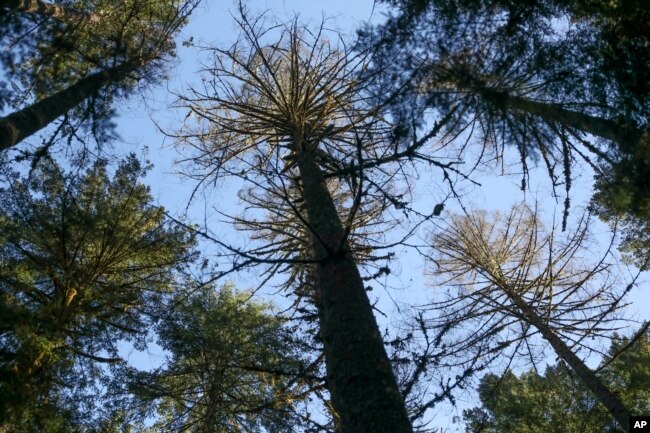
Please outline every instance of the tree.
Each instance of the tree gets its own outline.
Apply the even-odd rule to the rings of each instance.
[[[538,0],[523,2],[504,0],[384,0],[399,12],[391,17],[383,28],[389,32],[383,35],[387,43],[394,43],[398,39],[419,37],[413,32],[409,33],[408,28],[434,16],[440,20],[433,24],[450,32],[452,24],[465,24],[463,31],[471,32],[476,29],[484,29],[501,39],[501,43],[527,39],[544,44],[544,39],[540,32],[546,30],[553,34],[573,33],[564,36],[573,37],[579,57],[595,60],[586,71],[575,71],[591,79],[587,86],[597,86],[591,95],[601,98],[619,99],[621,107],[630,106],[622,112],[647,112],[648,91],[644,68],[649,54],[646,43],[650,38],[646,25],[649,18],[647,4],[637,0],[629,0],[613,3],[585,0]],[[567,24],[573,27],[549,26],[549,21],[564,16],[571,20]],[[615,94],[605,95],[606,82],[615,83],[615,87],[609,87]],[[553,40],[547,39],[546,44],[554,44]],[[539,65],[548,68],[555,67],[550,65]]]
[[[512,108],[612,140],[625,147],[625,141],[639,139],[647,122],[647,99],[649,95],[642,65],[646,64],[650,54],[646,46],[650,37],[644,24],[650,16],[646,5],[634,0],[605,5],[598,2],[543,0],[522,3],[508,0],[389,1],[399,12],[384,24],[361,33],[366,40],[378,42],[384,61],[396,57],[399,67],[405,66],[407,70],[423,67],[422,74],[429,77],[429,86],[421,89],[427,98],[451,84],[459,93],[468,92],[494,103],[504,104]],[[568,16],[571,21],[565,26],[552,25],[552,21]],[[450,81],[450,70],[459,65],[465,68]],[[568,112],[561,107],[570,104],[579,109]],[[497,52],[507,45],[511,47],[508,53]],[[499,91],[512,99],[503,101]],[[585,65],[585,69],[578,71],[572,68]],[[424,44],[430,45],[423,51],[418,51]],[[539,104],[543,99],[554,103]],[[446,35],[446,40],[435,40]],[[482,93],[484,89],[495,92]]]
[[[565,190],[565,219],[570,205],[571,173],[577,159],[583,160],[594,169],[597,181],[593,203],[604,220],[622,220],[629,233],[623,246],[642,258],[636,264],[644,265],[648,249],[647,237],[641,242],[634,242],[635,234],[644,233],[648,214],[647,180],[650,176],[648,149],[650,143],[647,64],[650,60],[648,22],[650,15],[646,2],[632,0],[605,4],[601,2],[541,0],[523,3],[508,0],[418,1],[386,1],[398,9],[382,26],[362,30],[362,42],[377,49],[376,63],[384,72],[383,88],[408,84],[410,92],[395,102],[397,117],[404,122],[406,131],[422,120],[422,113],[431,108],[444,113],[454,108],[456,120],[450,123],[455,134],[471,133],[483,141],[484,152],[491,150],[500,158],[507,144],[516,147],[524,170],[522,185],[525,189],[529,159],[543,162],[555,187],[563,186]]]
[[[647,413],[650,408],[650,398],[648,384],[650,380],[650,373],[647,368],[647,360],[650,355],[650,342],[648,338],[648,322],[632,337],[618,337],[613,339],[612,344],[607,355],[599,368],[603,380],[616,390],[634,415]]]
[[[0,281],[2,317],[0,321],[0,416],[3,428],[9,431],[51,431],[71,425],[84,413],[84,407],[92,408],[97,392],[93,389],[105,366],[118,365],[123,361],[116,352],[119,340],[133,341],[137,346],[144,344],[149,317],[156,314],[161,296],[172,289],[175,270],[187,264],[192,258],[193,239],[185,229],[169,223],[165,218],[163,209],[152,205],[149,189],[137,181],[146,171],[132,155],[122,162],[111,179],[106,161],[100,160],[84,173],[77,172],[65,173],[51,159],[37,168],[32,177],[20,181],[17,174],[5,171],[9,187],[0,191],[0,225],[2,236],[0,247]]]
[[[514,433],[555,432],[578,433],[587,431],[610,432],[620,431],[607,411],[582,382],[573,376],[565,364],[559,363],[553,366],[548,366],[543,376],[532,369],[517,377],[510,370],[501,376],[490,374],[484,376],[478,388],[482,406],[467,410],[463,413],[468,433],[482,432],[487,433],[510,431]],[[613,339],[609,355],[599,366],[600,375],[607,384],[618,393],[635,414],[647,413],[649,399],[647,384],[650,379],[650,372],[647,367],[650,353],[647,335],[642,331],[641,338],[620,354],[621,349],[631,343],[629,339],[621,338]]]
[[[648,173],[643,173],[638,161],[647,161],[649,148],[644,149],[640,148],[638,152],[639,159],[624,160],[612,167],[595,182],[595,193],[591,201],[591,206],[594,212],[603,221],[614,227],[620,227],[624,235],[620,243],[619,249],[623,255],[623,259],[643,270],[648,270],[650,266],[650,197],[647,196],[646,192],[650,186],[648,182]]]
[[[97,136],[106,131],[111,113],[111,103],[117,97],[133,89],[139,81],[157,81],[166,61],[174,55],[175,45],[173,40],[197,2],[152,2],[144,0],[133,0],[117,4],[103,1],[87,6],[88,10],[69,9],[64,6],[40,2],[26,2],[6,1],[0,3],[0,10],[9,11],[0,17],[7,24],[0,36],[11,52],[4,60],[5,72],[11,80],[14,93],[21,89],[20,95],[15,95],[7,101],[17,110],[0,119],[0,150],[6,150],[63,116],[63,121],[56,132],[69,135],[90,118],[91,131]],[[25,24],[34,22],[39,28],[38,32],[24,30]],[[55,143],[53,137],[45,148]]]
[[[538,333],[607,409],[623,428],[627,429],[630,411],[621,399],[584,362],[577,354],[579,348],[588,348],[587,339],[599,336],[607,337],[616,326],[616,312],[621,306],[623,298],[633,284],[622,290],[616,288],[605,257],[593,265],[581,264],[581,253],[586,249],[588,218],[583,219],[576,231],[564,241],[556,236],[553,231],[545,232],[538,219],[537,214],[524,206],[517,206],[506,216],[495,213],[492,219],[483,211],[461,216],[451,215],[448,228],[433,236],[435,273],[459,288],[459,296],[438,304],[448,311],[434,321],[444,334],[468,320],[478,320],[483,324],[471,339],[489,338],[507,332],[509,340],[503,349],[517,340],[526,339],[530,351],[530,338],[532,333]]]
[[[560,432],[575,433],[587,431],[609,432],[613,423],[606,410],[581,382],[572,376],[570,372],[564,364],[558,364],[547,368],[541,377],[534,369],[524,373],[518,377],[509,371],[501,376],[489,374],[482,377],[479,389],[479,396],[484,407],[464,411],[463,415],[467,424],[466,429],[468,433],[480,432],[487,433],[509,431],[520,433],[547,432]]]
[[[0,131],[2,135],[2,150],[8,149],[28,137],[45,127],[58,118],[79,105],[88,98],[95,96],[106,86],[125,79],[144,64],[139,60],[118,65],[108,69],[100,71],[88,76],[71,86],[59,92],[5,117],[0,120]]]
[[[95,13],[68,7],[64,5],[48,3],[40,0],[4,0],[0,2],[0,8],[10,11],[18,11],[26,13],[35,13],[50,17],[63,22],[80,21],[99,22],[101,18]]]
[[[308,380],[301,354],[297,351],[290,328],[271,312],[268,305],[251,300],[252,293],[235,291],[230,284],[217,290],[209,286],[188,287],[189,294],[180,292],[171,301],[172,309],[157,325],[158,344],[170,354],[162,367],[151,372],[139,372],[131,381],[131,389],[146,406],[155,405],[158,415],[154,427],[165,431],[192,432],[257,432],[262,430],[270,432],[284,432],[292,430],[301,421],[295,413],[297,404],[306,397]]]
[[[364,255],[352,249],[351,238],[363,239],[364,231],[356,228],[365,208],[373,209],[373,194],[380,196],[390,182],[379,179],[367,183],[369,166],[364,161],[378,161],[390,153],[377,111],[367,106],[360,73],[365,66],[364,58],[338,49],[324,37],[324,28],[313,32],[294,23],[265,26],[263,16],[250,21],[243,9],[239,22],[242,38],[227,50],[213,49],[215,64],[210,66],[204,81],[206,87],[180,99],[177,105],[188,111],[186,128],[173,136],[196,153],[189,159],[205,181],[231,175],[248,181],[254,188],[240,195],[257,207],[255,216],[233,220],[252,229],[256,224],[261,247],[245,251],[221,244],[236,259],[235,269],[254,263],[270,265],[274,271],[290,268],[295,282],[307,282],[300,287],[317,311],[327,373],[327,386],[331,397],[336,427],[340,432],[411,431],[409,420],[379,332],[357,263]],[[296,251],[288,251],[283,248],[290,241],[300,246]],[[269,217],[259,218],[262,211]]]

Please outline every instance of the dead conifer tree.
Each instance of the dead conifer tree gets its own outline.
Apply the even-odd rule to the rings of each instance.
[[[233,176],[246,180],[251,187],[242,189],[240,197],[253,215],[233,218],[237,227],[248,231],[261,246],[242,251],[229,248],[229,253],[239,257],[238,268],[248,263],[267,264],[273,274],[286,271],[288,285],[297,285],[313,302],[317,314],[336,429],[341,432],[411,432],[412,428],[374,316],[359,268],[359,263],[372,261],[371,249],[367,247],[369,233],[382,224],[381,215],[392,193],[391,176],[370,177],[364,170],[391,160],[385,140],[390,129],[382,119],[378,109],[369,108],[365,82],[360,78],[367,64],[366,56],[351,53],[337,37],[323,27],[314,32],[296,23],[267,25],[263,16],[253,20],[240,8],[241,38],[227,50],[212,49],[214,63],[207,68],[203,77],[204,87],[180,98],[178,106],[189,111],[184,127],[175,137],[180,145],[194,150],[188,160],[199,173],[202,180]]]
[[[479,211],[462,215],[451,215],[449,225],[433,236],[433,273],[438,282],[445,281],[456,289],[449,299],[433,304],[429,307],[440,314],[428,324],[442,340],[455,333],[459,341],[447,350],[463,352],[462,356],[467,357],[465,350],[496,342],[496,350],[503,355],[508,347],[515,347],[511,355],[523,355],[533,360],[537,357],[534,336],[539,335],[596,396],[623,428],[627,428],[629,412],[619,397],[609,389],[579,355],[580,350],[593,351],[593,339],[610,338],[621,325],[620,309],[624,306],[624,297],[635,284],[623,285],[613,272],[609,249],[598,260],[589,249],[589,216],[585,214],[574,231],[563,237],[543,227],[535,210],[523,205],[517,205],[507,214]],[[464,328],[471,334],[462,337]]]

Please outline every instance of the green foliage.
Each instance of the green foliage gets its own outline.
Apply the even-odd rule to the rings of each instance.
[[[130,340],[143,345],[149,316],[157,314],[162,294],[171,290],[174,279],[174,269],[184,266],[192,257],[193,238],[184,230],[168,223],[161,208],[152,205],[148,187],[137,182],[145,171],[133,155],[122,162],[110,178],[106,161],[99,161],[84,173],[74,172],[66,174],[52,161],[43,164],[29,178],[21,180],[14,174],[9,174],[9,187],[0,190],[0,231],[3,237],[0,246],[0,370],[0,419],[20,421],[20,432],[47,420],[51,422],[66,412],[66,402],[72,395],[76,396],[70,408],[82,408],[84,396],[92,400],[93,392],[86,391],[101,374],[101,364],[118,364],[122,361],[117,355],[117,343],[121,340]],[[47,415],[50,407],[58,416]]]
[[[563,363],[548,367],[542,376],[533,370],[523,373],[518,377],[509,371],[501,376],[489,374],[482,378],[478,390],[482,406],[464,411],[467,433],[481,432],[486,433],[508,432],[517,433],[572,433],[595,432],[616,432],[615,423],[607,411],[580,381]],[[606,359],[601,367],[601,376],[608,386],[617,392],[635,416],[647,413],[650,408],[650,344],[644,336],[613,360]],[[610,349],[610,356],[619,353],[629,342],[628,338],[615,339]]]
[[[647,138],[639,144],[636,155],[622,157],[619,162],[608,170],[604,170],[603,176],[596,178],[595,193],[591,202],[594,211],[602,220],[622,229],[623,235],[620,248],[626,261],[635,265],[641,269],[646,270],[650,268],[650,193],[650,138]]]
[[[51,28],[53,33],[51,41],[44,41],[37,44],[38,52],[27,58],[22,67],[33,77],[37,97],[50,94],[74,82],[99,67],[105,68],[141,57],[144,62],[172,55],[176,46],[171,37],[183,20],[179,14],[179,10],[183,3],[172,1],[133,0],[117,2],[101,0],[95,0],[83,9],[93,13],[96,19],[82,22],[69,22],[51,21]]]
[[[199,433],[218,432],[283,432],[290,431],[299,420],[294,413],[296,403],[304,398],[304,379],[299,375],[303,368],[301,355],[292,341],[290,330],[269,309],[269,305],[251,301],[252,293],[235,291],[232,286],[226,285],[217,291],[211,286],[194,288],[195,292],[188,295],[180,294],[173,300],[171,312],[157,325],[158,343],[170,354],[164,366],[150,373],[142,372],[135,374],[132,390],[147,405],[155,404],[156,410],[156,429]]]
[[[648,334],[644,333],[639,340],[632,344],[628,338],[614,339],[605,362],[609,363],[602,369],[602,375],[605,381],[611,385],[613,389],[617,390],[621,397],[634,415],[642,415],[650,413],[650,345]]]
[[[92,120],[90,131],[99,136],[111,128],[112,104],[115,97],[130,92],[136,84],[143,81],[154,82],[163,78],[162,69],[168,60],[175,55],[175,36],[199,0],[176,1],[172,0],[161,1],[141,0],[116,1],[104,0],[56,3],[57,7],[72,8],[88,16],[82,20],[35,12],[26,12],[18,10],[4,10],[0,3],[0,44],[8,52],[0,57],[0,71],[10,80],[11,90],[0,88],[0,109],[5,104],[17,110],[66,88],[98,71],[134,61],[140,67],[103,89],[101,93],[79,105],[65,120],[64,135],[79,127],[86,120]]]

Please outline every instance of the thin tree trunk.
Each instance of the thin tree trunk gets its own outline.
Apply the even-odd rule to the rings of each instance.
[[[337,418],[337,430],[341,433],[412,433],[412,428],[376,322],[358,269],[346,241],[342,242],[344,230],[320,168],[315,162],[309,149],[302,149],[302,139],[298,133],[294,138],[297,163],[303,186],[303,195],[310,227],[313,258],[318,261],[314,268],[317,307],[320,321],[320,335],[323,341],[327,372],[327,384]]]
[[[528,322],[538,329],[545,340],[549,342],[558,356],[565,361],[608,410],[613,417],[619,422],[624,431],[628,431],[629,427],[629,419],[630,413],[618,396],[611,391],[592,370],[585,365],[585,364],[538,314],[534,310],[522,297],[513,292],[505,288],[506,293],[517,306],[523,314]]]
[[[81,103],[86,99],[97,94],[105,86],[120,81],[129,73],[135,70],[142,65],[142,61],[131,61],[93,74],[81,79],[73,85],[41,100],[27,107],[0,119],[0,151],[8,149],[45,127],[53,121]]]
[[[100,21],[100,17],[94,13],[81,11],[79,10],[45,2],[38,0],[0,0],[0,8],[28,13],[39,14],[48,16],[62,22],[88,22],[95,23]]]

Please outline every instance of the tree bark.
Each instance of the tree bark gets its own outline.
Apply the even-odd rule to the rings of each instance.
[[[527,113],[540,118],[548,123],[554,123],[615,142],[628,153],[633,152],[642,138],[647,135],[647,131],[628,125],[624,125],[616,121],[566,109],[560,104],[545,102],[540,102],[524,97],[514,95],[507,90],[491,87],[486,80],[463,69],[457,70],[449,70],[442,67],[443,74],[439,77],[443,82],[450,82],[461,90],[475,94],[487,102],[502,109]],[[433,75],[440,65],[431,65]]]
[[[522,97],[510,95],[504,92],[488,90],[479,90],[480,95],[488,101],[507,109],[527,113],[540,118],[549,123],[556,123],[572,129],[577,130],[612,141],[618,144],[625,150],[629,152],[633,150],[643,135],[643,131],[633,127],[625,127],[614,121],[566,109],[558,104],[539,102]]]
[[[70,8],[55,4],[47,3],[40,0],[0,0],[0,7],[12,11],[18,11],[28,13],[45,15],[62,22],[86,22],[95,23],[100,21],[100,17],[94,13],[81,11],[76,9]]]
[[[40,130],[59,117],[63,115],[86,99],[97,94],[105,86],[120,81],[125,78],[127,74],[135,70],[142,65],[142,61],[131,61],[93,74],[81,79],[73,85],[41,100],[27,107],[0,119],[0,151],[6,150]]]
[[[522,297],[508,289],[505,289],[506,293],[517,306],[525,317],[528,322],[539,330],[543,338],[550,343],[557,355],[567,363],[599,400],[604,405],[625,431],[629,431],[629,421],[630,413],[618,396],[611,391],[590,368],[588,368],[585,364],[554,331],[534,310]]]
[[[345,232],[319,166],[315,163],[311,149],[303,149],[302,137],[297,133],[294,138],[297,165],[303,185],[303,196],[311,232],[312,255],[317,262],[314,266],[316,301],[320,323],[320,335],[323,341],[327,373],[327,384],[337,419],[337,431],[341,433],[412,433],[412,428],[374,316],[359,272],[348,245],[343,240]]]

